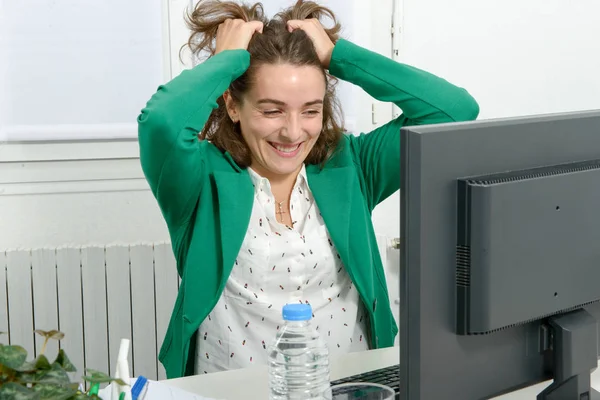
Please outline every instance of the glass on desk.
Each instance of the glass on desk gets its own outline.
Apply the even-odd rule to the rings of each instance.
[[[374,383],[357,382],[353,383],[345,383],[332,386],[331,390],[331,394],[328,393],[323,397],[327,400],[392,400],[395,398],[395,394],[394,390],[387,386]]]

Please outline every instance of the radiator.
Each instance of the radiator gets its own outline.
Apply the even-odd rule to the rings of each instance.
[[[33,333],[35,329],[49,330],[58,329],[66,335],[60,342],[50,341],[45,354],[53,358],[59,348],[64,349],[78,371],[76,378],[80,379],[86,367],[113,374],[121,337],[131,339],[129,364],[134,376],[144,375],[150,379],[165,379],[165,372],[157,357],[177,294],[179,282],[171,249],[168,243],[134,245],[2,251],[0,255],[0,311],[0,331],[9,333],[0,337],[0,343],[20,344],[28,351],[30,359],[36,356],[41,349],[43,338]]]

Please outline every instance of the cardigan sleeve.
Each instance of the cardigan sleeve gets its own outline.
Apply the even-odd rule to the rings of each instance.
[[[330,74],[358,86],[377,100],[395,103],[402,111],[402,115],[373,131],[356,136],[348,134],[345,138],[349,143],[355,162],[359,166],[368,204],[371,209],[400,188],[400,128],[409,125],[420,125],[473,120],[477,118],[479,111],[479,106],[473,97],[464,89],[458,87],[439,77],[427,72],[405,64],[399,63],[389,58],[358,46],[346,40],[339,40],[334,47],[330,64]]]
[[[199,197],[204,177],[204,150],[206,143],[199,140],[198,136],[212,112],[217,106],[217,99],[222,95],[232,82],[246,71],[250,62],[249,53],[245,50],[228,50],[220,53],[191,69],[184,71],[178,76],[159,88],[146,104],[137,119],[141,167],[163,214],[170,232],[175,232],[189,221]]]

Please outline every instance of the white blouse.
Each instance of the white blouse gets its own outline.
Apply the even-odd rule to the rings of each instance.
[[[290,200],[290,210],[293,223],[293,230],[278,222],[275,213],[275,204],[268,179],[261,177],[249,167],[249,171],[255,190],[255,194],[250,223],[237,259],[222,294],[215,307],[199,327],[196,357],[196,373],[209,373],[267,363],[267,346],[274,340],[277,331],[284,323],[281,313],[283,305],[294,302],[311,304],[313,311],[312,325],[318,330],[328,345],[331,356],[368,349],[367,336],[367,314],[332,242],[308,185],[304,166],[296,181]]]

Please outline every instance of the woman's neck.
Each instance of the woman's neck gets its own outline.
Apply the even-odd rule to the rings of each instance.
[[[283,175],[269,173],[258,168],[259,169],[250,166],[257,174],[269,180],[271,190],[276,202],[286,202],[286,206],[288,205],[290,196],[298,176],[301,170],[301,168],[292,173]]]
[[[279,179],[275,180],[269,179],[271,190],[276,202],[285,202],[287,207],[289,204],[289,200],[291,196],[292,191],[296,181],[297,176],[297,175],[287,177],[284,179]]]
[[[293,222],[291,218],[291,211],[290,204],[291,194],[301,168],[294,173],[283,175],[262,173],[251,166],[251,167],[256,173],[269,180],[270,188],[275,201],[274,207],[278,222],[279,222],[293,229]]]

